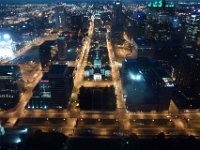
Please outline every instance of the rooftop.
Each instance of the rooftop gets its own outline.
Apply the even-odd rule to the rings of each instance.
[[[197,95],[199,94],[193,92],[191,89],[186,89],[188,90],[181,91],[177,91],[173,93],[173,98],[172,98],[174,102],[179,109],[199,109],[200,107],[200,103],[199,98],[200,100],[200,95]]]
[[[20,72],[20,70],[19,66],[15,65],[0,65],[0,76],[14,76],[12,75],[16,74]]]
[[[49,40],[47,41],[46,41],[39,46],[41,50],[42,49],[48,49],[52,47],[54,44],[55,46],[55,41],[53,40]]]
[[[58,77],[62,76],[62,77],[66,75],[67,71],[67,67],[68,69],[67,65],[63,64],[58,64],[54,65],[56,64],[52,65],[51,64],[50,69],[48,75],[48,77],[51,77],[49,78],[54,77]]]
[[[171,78],[163,68],[157,61],[151,59],[140,57],[136,59],[129,58],[125,59],[123,63],[123,72],[127,74],[126,79],[126,80],[130,80],[144,82],[151,86],[162,86],[167,87],[174,86],[173,82]]]

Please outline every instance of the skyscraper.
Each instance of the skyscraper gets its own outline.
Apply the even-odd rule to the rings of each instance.
[[[125,59],[122,65],[122,75],[123,95],[126,102],[127,109],[131,111],[149,111],[153,110],[158,111],[168,110],[170,102],[171,96],[172,91],[174,86],[172,79],[170,77],[158,62],[154,60],[146,58],[139,58],[135,59]]]
[[[113,15],[112,20],[113,18],[112,23],[112,25],[115,26],[123,26],[124,22],[124,19],[122,9],[122,5],[121,1],[118,0],[114,2],[113,7]]]
[[[57,29],[62,28],[66,28],[66,11],[64,6],[60,4],[56,6],[55,9],[55,17],[54,15],[55,19],[55,28]]]
[[[58,39],[57,41],[58,55],[58,59],[61,60],[66,60],[66,59],[67,55],[66,57],[67,53],[66,50],[67,44],[66,43],[66,39],[64,35],[65,34],[61,34]]]
[[[200,48],[196,47],[197,48],[191,48],[183,50],[182,52],[179,61],[179,65],[178,63],[175,73],[176,71],[176,81],[178,86],[183,89],[191,89],[191,91],[199,93],[200,92],[199,88],[200,84],[200,76],[199,78],[200,70]]]
[[[27,108],[30,109],[46,109],[51,108],[53,107],[50,102],[51,102],[51,88],[49,83],[48,74],[49,73],[44,73],[42,78],[35,88],[34,88],[33,92],[33,96],[32,97],[28,103]]]
[[[0,108],[7,109],[15,106],[19,100],[20,89],[19,84],[18,84],[21,78],[21,72],[19,66],[13,65],[1,65],[0,68]]]
[[[55,45],[55,41],[45,41],[44,43],[39,46],[39,56],[42,67],[46,66],[51,59],[52,57],[51,53],[52,47],[53,46]]]
[[[118,0],[114,2],[113,7],[112,22],[111,32],[111,36],[112,42],[117,43],[121,43],[123,37],[124,29],[125,18],[123,13],[122,10],[122,5],[121,1]]]
[[[199,27],[200,21],[200,12],[194,12],[186,18],[186,24],[187,28],[186,35],[186,40],[188,43],[192,43],[196,42],[197,36],[199,32],[200,34],[200,25]]]
[[[60,65],[52,65],[48,74],[49,81],[51,89],[51,105],[57,108],[66,108],[68,104],[69,98],[70,97],[73,85],[72,73],[73,71],[71,68],[66,65],[62,65],[58,64]]]

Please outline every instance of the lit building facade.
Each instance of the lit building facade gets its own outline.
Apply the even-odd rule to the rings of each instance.
[[[73,86],[73,78],[72,74],[73,72],[73,68],[69,67],[66,66],[68,65],[62,65],[58,64],[60,65],[52,65],[48,74],[49,81],[51,89],[51,104],[56,108],[67,108],[68,104],[69,98],[70,97]]]
[[[193,92],[195,92],[199,93],[200,79],[200,47],[196,47],[196,48],[187,49],[183,50],[180,57],[179,62],[175,71],[176,75],[176,81],[177,85],[181,88],[192,89]]]
[[[62,33],[58,38],[57,42],[58,54],[58,60],[66,60],[66,59],[67,55],[66,57],[67,53],[66,50],[67,46],[65,37]]]
[[[112,42],[116,43],[121,42],[123,38],[124,28],[125,19],[124,15],[122,11],[122,2],[120,1],[115,1],[113,5],[113,11],[112,20],[111,35]]]
[[[186,19],[186,25],[187,29],[186,32],[186,36],[185,38],[188,43],[194,43],[196,42],[198,33],[200,33],[200,25],[199,27],[200,21],[200,12],[193,12],[192,14],[188,15],[188,17]]]
[[[46,109],[51,108],[51,88],[48,77],[48,73],[45,73],[40,81],[33,91],[33,95],[29,102],[27,106],[28,109]]]
[[[124,20],[125,22],[122,10],[122,2],[118,0],[114,2],[113,6],[113,10],[112,23],[113,26],[123,26],[124,24]]]
[[[92,47],[90,50],[89,54],[88,61],[90,65],[85,67],[85,71],[84,74],[85,78],[90,79],[95,81],[99,81],[104,79],[107,80],[110,78],[111,74],[111,67],[109,66],[109,62],[108,51],[106,47],[101,46],[99,47]]]
[[[55,28],[57,29],[62,28],[66,28],[66,11],[64,6],[62,5],[57,5],[55,8],[55,17],[54,15],[55,19]]]
[[[4,109],[8,109],[13,107],[18,103],[20,96],[20,88],[18,82],[22,79],[21,74],[21,72],[19,66],[13,65],[1,65],[0,68],[0,108]]]
[[[44,43],[39,46],[39,56],[42,68],[43,67],[45,67],[52,58],[52,54],[51,52],[53,48],[54,45],[55,47],[55,41],[45,41]]]

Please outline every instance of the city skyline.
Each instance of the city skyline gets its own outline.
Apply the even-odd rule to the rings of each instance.
[[[19,4],[28,3],[52,3],[61,2],[65,3],[70,2],[83,2],[82,0],[67,0],[69,1],[63,0],[17,0],[19,1],[11,0],[0,0],[0,3],[4,4],[9,3]],[[156,1],[154,0],[141,0],[143,1],[139,0],[120,0],[125,3],[128,2],[141,2]],[[165,1],[182,2],[196,2],[198,1],[192,0],[167,0]],[[100,2],[101,1],[95,0],[84,0],[84,2]],[[102,0],[102,2],[106,2],[106,1],[110,2],[114,2],[114,0]]]
[[[134,149],[137,144],[138,150],[151,148],[160,149],[164,146],[168,149],[182,149],[194,146],[197,150],[200,146],[200,47],[200,3],[188,2],[171,2],[163,0],[143,2],[112,1],[108,3],[94,1],[84,2],[66,1],[66,3],[51,3],[52,1],[36,3],[24,3],[25,0],[15,5],[1,5],[0,24],[0,149],[5,146],[11,149],[48,149],[75,150],[83,148],[100,150],[105,149],[105,143],[109,144],[111,150]],[[98,141],[97,145],[93,143]]]

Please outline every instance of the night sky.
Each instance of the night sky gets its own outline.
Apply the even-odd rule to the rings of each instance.
[[[57,2],[67,2],[71,1],[69,2],[76,1],[82,1],[80,0],[0,0],[0,3],[50,3],[54,2],[52,3]],[[87,1],[98,1],[96,2],[103,1],[107,1],[105,0],[83,0],[84,2]],[[196,0],[169,0],[172,1],[198,1]],[[130,0],[120,0],[123,2],[128,1],[132,1]],[[131,0],[134,1],[144,1],[142,0]],[[106,0],[109,1],[115,1],[113,0]],[[154,0],[147,0],[150,1],[156,1]]]

